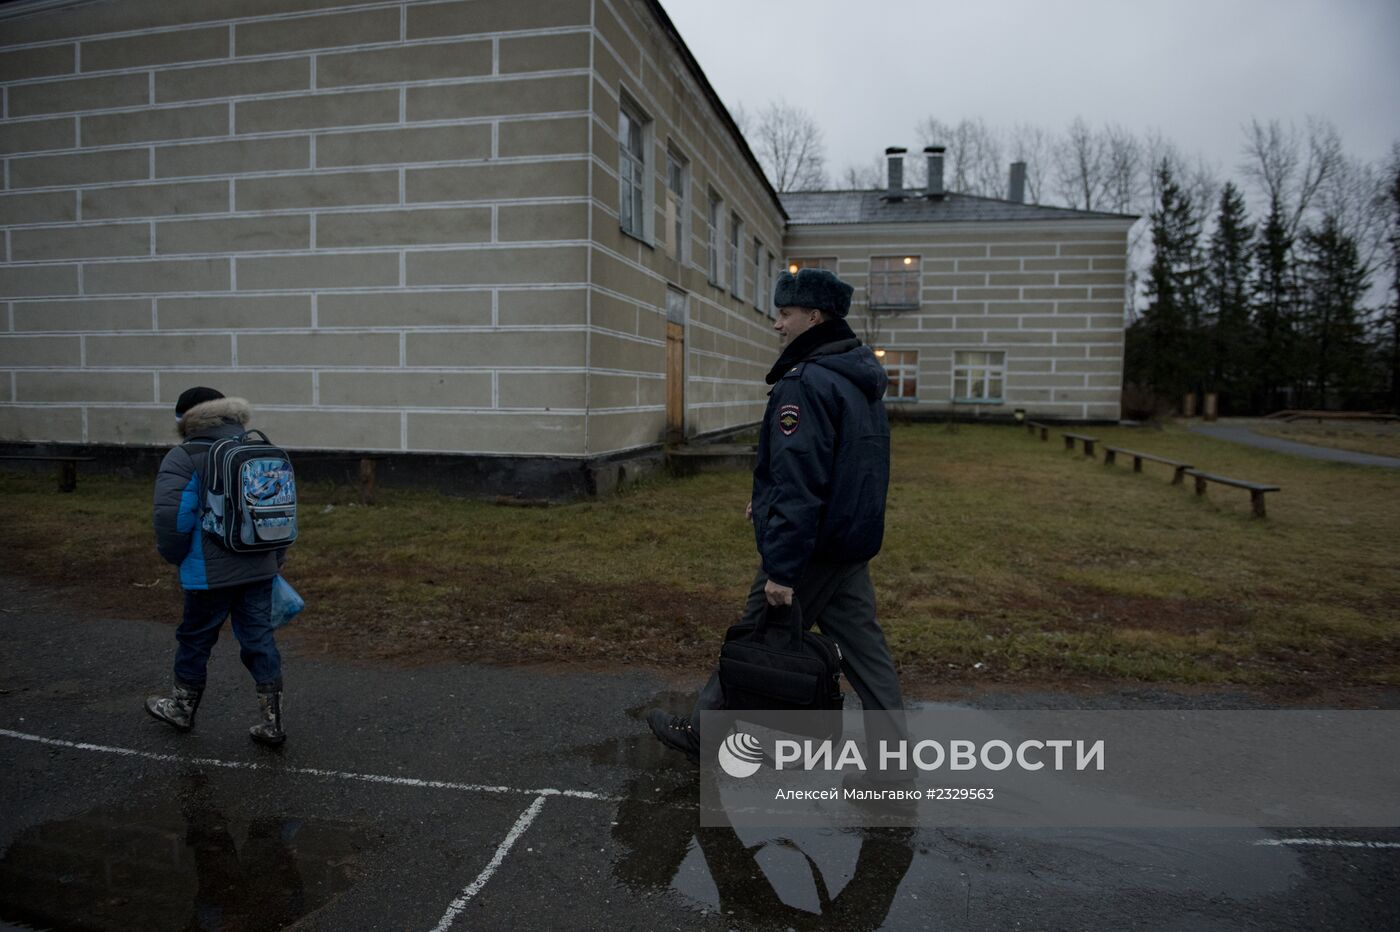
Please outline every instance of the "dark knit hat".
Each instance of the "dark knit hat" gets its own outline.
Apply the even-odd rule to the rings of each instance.
[[[832,272],[821,269],[803,268],[795,274],[785,271],[780,274],[775,286],[774,301],[776,307],[796,306],[819,309],[841,318],[845,317],[849,310],[853,287],[840,279]]]
[[[224,398],[222,393],[212,388],[198,386],[187,389],[180,395],[176,405],[176,418],[183,417],[188,410],[198,405],[208,401]]]

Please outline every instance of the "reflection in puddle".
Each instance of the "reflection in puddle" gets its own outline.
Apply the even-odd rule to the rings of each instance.
[[[613,833],[621,852],[613,868],[621,881],[638,888],[670,888],[738,923],[782,923],[795,928],[876,929],[884,922],[914,856],[916,829],[782,829],[779,835],[722,827],[698,826],[698,787],[693,783],[646,797],[652,778],[642,777],[624,791]]]
[[[668,888],[739,925],[777,925],[796,929],[839,928],[847,931],[880,928],[913,861],[917,832],[913,829],[842,830],[831,828],[756,830],[698,826],[699,788],[694,766],[647,735],[590,746],[581,751],[595,763],[626,766],[639,774],[623,788],[612,834],[620,851],[613,868],[620,881],[648,892]],[[686,700],[666,693],[643,706],[689,707]]]
[[[16,837],[0,860],[0,919],[54,929],[155,930],[223,930],[227,932],[267,932],[282,928],[333,899],[353,885],[356,860],[368,841],[358,828],[341,823],[270,815],[247,819],[225,818],[203,773],[184,776],[179,797],[164,806],[147,808],[103,807],[31,828]]]

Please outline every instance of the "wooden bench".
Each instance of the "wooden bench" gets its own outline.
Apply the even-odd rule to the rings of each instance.
[[[1094,445],[1099,442],[1097,438],[1091,437],[1086,435],[1063,432],[1062,436],[1065,442],[1065,450],[1073,451],[1076,441],[1082,441],[1085,456],[1094,456]]]
[[[1042,441],[1048,441],[1048,437],[1050,429],[1049,426],[1042,423],[1029,420],[1025,422],[1028,430],[1033,436],[1038,430]]]
[[[1148,460],[1165,464],[1174,467],[1174,476],[1171,484],[1176,485],[1182,484],[1185,471],[1194,468],[1193,464],[1186,463],[1147,453],[1109,446],[1105,446],[1105,465],[1111,465],[1115,463],[1117,453],[1133,457],[1133,472],[1142,472],[1142,461]]]
[[[1250,482],[1216,475],[1189,468],[1185,473],[1195,478],[1195,491],[1198,496],[1205,495],[1207,482],[1212,482],[1250,490],[1254,516],[1261,518],[1266,517],[1264,495],[1268,492],[1281,490],[1279,486]]]
[[[94,457],[52,456],[30,455],[0,455],[0,460],[7,461],[51,462],[58,464],[58,491],[66,493],[75,491],[77,484],[77,463],[94,461]]]

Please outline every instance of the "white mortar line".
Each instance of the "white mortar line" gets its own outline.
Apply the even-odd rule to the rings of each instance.
[[[506,837],[498,847],[492,860],[449,906],[433,932],[445,932],[465,908],[470,899],[478,893],[495,873],[514,844],[535,819],[547,798],[542,794],[536,798],[517,820]]]
[[[1304,838],[1284,838],[1264,839],[1253,842],[1254,846],[1313,846],[1382,849],[1400,848],[1400,842],[1368,841],[1358,841],[1323,838]]]
[[[155,761],[218,767],[228,769],[283,773],[425,789],[443,789],[483,793],[528,795],[540,797],[555,796],[616,802],[622,799],[590,791],[549,788],[525,789],[496,785],[474,784],[451,781],[432,780],[304,767],[271,766],[254,762],[234,761],[150,752],[141,750],[51,738],[0,728],[0,736],[49,746],[117,755]]]

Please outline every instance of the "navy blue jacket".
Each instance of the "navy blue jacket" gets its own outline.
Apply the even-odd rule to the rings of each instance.
[[[819,345],[778,378],[769,396],[761,430],[753,482],[752,508],[756,541],[766,576],[780,585],[794,586],[811,559],[847,563],[867,561],[879,552],[883,539],[885,502],[889,479],[889,427],[882,399],[889,379],[871,350],[850,337]]]

